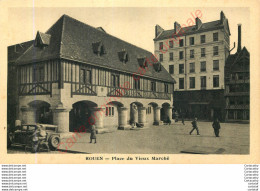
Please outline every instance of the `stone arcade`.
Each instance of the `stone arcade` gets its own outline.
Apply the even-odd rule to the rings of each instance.
[[[35,39],[27,43],[32,43],[22,54],[18,56],[13,66],[17,72],[17,80],[9,80],[9,86],[13,88],[16,86],[17,92],[14,91],[8,95],[9,102],[14,102],[18,104],[10,104],[8,110],[13,111],[8,117],[9,122],[19,119],[24,123],[48,123],[58,125],[58,130],[63,133],[72,132],[78,129],[82,125],[89,125],[88,121],[95,121],[97,129],[102,129],[108,127],[116,127],[122,129],[128,128],[131,123],[138,122],[145,125],[160,124],[160,121],[168,117],[172,118],[173,88],[175,81],[161,65],[157,60],[152,66],[147,64],[147,58],[153,58],[152,53],[128,43],[108,34],[101,27],[95,28],[74,19],[64,14],[46,33],[38,32]],[[11,55],[20,44],[8,47],[8,54]],[[145,75],[139,76],[136,73],[140,67],[146,70]],[[133,74],[138,76],[138,80],[133,79]],[[121,87],[127,83],[128,87],[123,87],[123,92]],[[14,100],[15,96],[15,92],[18,99]]]

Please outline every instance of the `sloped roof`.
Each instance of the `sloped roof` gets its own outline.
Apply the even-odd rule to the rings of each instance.
[[[33,40],[31,41],[24,42],[22,43],[13,45],[9,46],[8,47],[8,63],[13,62],[15,62],[28,48],[32,45],[34,41]]]
[[[99,30],[66,15],[64,15],[45,33],[51,35],[49,46],[42,49],[32,46],[16,61],[20,64],[23,64],[42,61],[47,59],[62,58],[95,65],[98,66],[131,73],[139,73],[138,70],[139,66],[137,58],[142,57],[146,57],[150,60],[154,57],[152,53]],[[162,81],[175,82],[175,81],[167,71],[163,67],[160,72],[156,72],[153,67],[149,66],[147,72],[143,75],[145,76],[162,80]],[[97,56],[93,51],[92,44],[99,41],[102,42],[106,51],[105,55]],[[125,65],[119,60],[118,53],[123,50],[127,50],[129,58]]]
[[[196,29],[196,25],[185,27],[182,28],[182,31],[179,31],[178,34],[175,34],[175,29],[168,30],[164,30],[159,36],[154,39],[154,41],[166,39],[171,38],[177,35],[180,36],[193,34],[203,32],[210,30],[214,30],[216,29],[223,28],[224,26],[220,20],[215,20],[217,21],[206,22],[208,23],[202,23],[201,27],[198,29]]]

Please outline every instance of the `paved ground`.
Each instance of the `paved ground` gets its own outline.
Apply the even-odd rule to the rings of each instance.
[[[207,122],[198,122],[198,125],[201,135],[197,136],[194,130],[193,135],[189,135],[189,131],[191,130],[191,122],[186,121],[184,126],[179,122],[169,126],[165,125],[161,126],[154,126],[140,130],[116,130],[115,132],[102,134],[97,134],[97,144],[89,144],[89,133],[85,134],[80,138],[76,137],[71,139],[75,143],[66,143],[67,139],[61,140],[65,143],[61,147],[61,149],[67,149],[71,152],[96,153],[144,154],[170,154],[179,153],[182,151],[189,150],[193,147],[201,148],[208,151],[213,151],[219,149],[224,150],[223,154],[249,154],[249,124],[221,123],[220,138],[215,138],[211,123]],[[13,148],[8,150],[8,153],[25,153],[22,149]],[[52,153],[59,153],[59,151],[55,151]]]
[[[198,136],[194,130],[193,135],[189,135],[189,131],[191,130],[191,122],[186,122],[186,125],[182,125],[180,122],[169,126],[165,125],[161,126],[152,126],[152,127],[140,130],[118,130],[111,133],[101,134],[97,134],[97,144],[89,144],[89,138],[90,134],[86,134],[80,138],[76,137],[77,141],[74,145],[65,143],[68,140],[63,140],[64,144],[61,148],[65,149],[66,145],[68,150],[90,153],[117,153],[126,154],[130,153],[135,154],[167,154],[180,153],[181,151],[188,150],[193,146],[197,146],[197,148],[202,148],[207,147],[212,150],[220,149],[224,150],[223,154],[249,154],[249,124],[221,123],[220,137],[215,137],[211,123],[207,122],[198,122],[199,129],[201,135]]]

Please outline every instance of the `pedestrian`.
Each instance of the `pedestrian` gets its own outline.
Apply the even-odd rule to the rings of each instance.
[[[197,135],[201,135],[199,134],[199,130],[197,124],[197,120],[196,116],[192,122],[191,121],[193,128],[190,132],[190,136],[195,129],[197,131]]]
[[[184,114],[183,112],[181,117],[182,119],[182,124],[185,125],[184,120]]]
[[[166,124],[171,125],[171,121],[169,116],[167,116],[166,123]]]
[[[44,140],[45,140],[47,135],[46,133],[47,132],[43,130],[43,126],[39,124],[36,124],[36,126],[35,130],[31,136],[32,136],[32,152],[35,153],[37,152],[39,147]]]
[[[95,142],[96,144],[96,128],[94,123],[92,126],[91,124],[91,132],[90,139],[90,143],[92,143],[92,139],[94,139],[95,140],[94,144]]]
[[[220,128],[220,123],[218,119],[219,118],[216,118],[213,123],[212,126],[214,130],[215,136],[218,137],[219,137],[219,131],[221,127]]]

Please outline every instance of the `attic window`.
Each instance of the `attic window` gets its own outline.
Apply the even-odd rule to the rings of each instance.
[[[51,35],[43,33],[42,33],[38,31],[36,35],[36,37],[34,41],[34,46],[37,47],[43,48],[49,45],[50,43],[50,41]]]
[[[92,45],[93,51],[96,55],[101,56],[107,53],[106,52],[103,42],[102,44],[102,41],[100,41],[98,42],[92,43]]]
[[[160,72],[162,69],[161,63],[159,62],[158,62],[153,65],[155,70],[155,71]]]
[[[145,57],[141,57],[143,58],[137,58],[139,65],[139,66],[144,68],[147,67],[147,61]]]
[[[128,62],[129,61],[129,57],[127,51],[125,50],[121,50],[123,51],[118,52],[119,60],[124,63]]]

